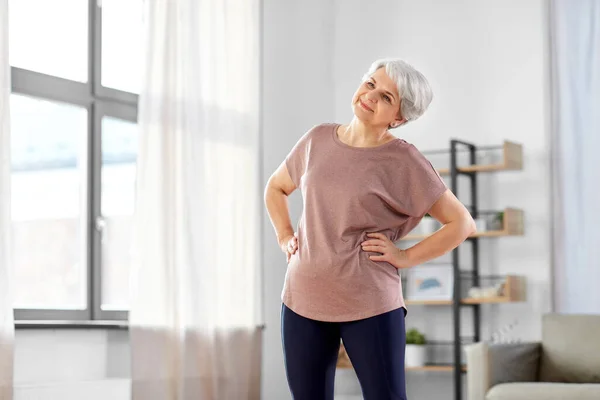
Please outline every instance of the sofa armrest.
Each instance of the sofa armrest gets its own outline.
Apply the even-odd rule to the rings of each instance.
[[[489,344],[481,342],[465,347],[467,362],[467,376],[468,400],[484,400],[488,390],[496,384],[511,382],[533,382],[538,380],[539,363],[541,352],[541,343],[507,344]]]

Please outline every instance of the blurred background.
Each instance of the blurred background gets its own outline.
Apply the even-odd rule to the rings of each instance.
[[[600,315],[600,268],[597,226],[600,221],[596,151],[600,141],[600,1],[507,0],[503,1],[371,0],[264,0],[253,2],[251,11],[239,5],[221,10],[218,1],[213,2],[218,12],[252,12],[256,17],[256,132],[254,193],[225,192],[231,197],[259,197],[267,180],[302,135],[313,126],[325,122],[347,123],[352,118],[351,97],[370,64],[378,58],[399,57],[411,63],[429,79],[435,98],[423,118],[391,132],[413,144],[427,156],[464,203],[471,206],[476,198],[480,237],[459,248],[457,262],[449,255],[433,263],[454,272],[447,280],[459,279],[470,307],[454,305],[452,294],[437,301],[410,291],[411,274],[403,279],[408,306],[407,329],[417,329],[426,339],[424,358],[406,371],[410,399],[466,399],[470,390],[466,348],[471,343],[510,344],[542,342],[547,313]],[[151,44],[145,5],[153,0],[5,0],[8,5],[8,57],[11,71],[10,124],[12,250],[14,309],[14,399],[126,399],[131,397],[131,351],[128,322],[138,154],[140,150],[140,93],[146,93],[151,69],[144,49]],[[256,253],[259,278],[255,297],[262,334],[260,369],[261,399],[289,400],[280,339],[280,299],[286,264],[259,198],[256,204]],[[478,168],[452,182],[451,142],[455,139],[475,145]],[[361,399],[360,388],[352,367],[341,360],[336,375],[336,400]],[[426,220],[398,246],[402,247],[432,232]],[[290,198],[291,218],[295,225],[303,208],[300,192]],[[463,145],[458,153],[457,168],[471,164]],[[581,368],[586,371],[600,364],[597,357]],[[459,273],[478,269],[479,279]],[[490,296],[476,289],[497,288]],[[186,40],[203,41],[199,34]],[[554,380],[576,383],[576,378]]]

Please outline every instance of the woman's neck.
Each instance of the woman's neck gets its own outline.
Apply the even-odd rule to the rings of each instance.
[[[338,131],[338,135],[343,142],[351,146],[358,147],[373,147],[381,145],[395,139],[395,137],[389,132],[387,128],[380,128],[367,125],[355,118],[347,125],[342,125]]]

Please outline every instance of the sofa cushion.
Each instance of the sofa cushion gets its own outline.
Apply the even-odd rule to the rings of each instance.
[[[490,379],[490,385],[502,383],[527,382],[536,382],[538,377],[539,362],[540,356],[540,347],[538,343],[520,343],[518,344],[495,344],[489,345]]]
[[[600,315],[570,315],[548,314],[543,316],[542,350],[540,368],[540,382],[587,383],[600,383],[600,333]]]
[[[580,384],[558,383],[504,383],[492,387],[487,393],[485,399],[488,400],[568,400],[596,400],[600,399],[600,384]]]

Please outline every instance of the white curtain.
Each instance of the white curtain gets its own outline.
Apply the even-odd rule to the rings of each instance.
[[[554,287],[555,311],[565,313],[600,313],[600,224],[600,4],[600,0],[553,0],[551,7],[551,45],[552,67],[553,122],[552,151],[554,246]]]
[[[146,0],[145,18],[146,24],[145,76],[139,104],[140,144],[138,163],[130,328],[132,351],[132,392],[134,400],[183,399],[239,400],[260,398],[261,313],[260,296],[260,211],[262,195],[259,177],[259,0]]]
[[[10,158],[10,123],[9,100],[11,87],[10,82],[10,67],[8,59],[8,0],[0,0],[0,400],[12,400],[14,337],[14,329],[11,282],[11,258],[9,254],[10,246],[11,215],[10,202],[10,171],[11,167]]]

